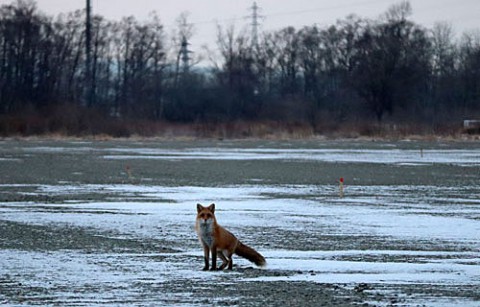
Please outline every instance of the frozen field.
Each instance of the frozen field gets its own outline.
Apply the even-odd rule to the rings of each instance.
[[[300,305],[304,306],[369,304],[373,305],[480,306],[480,150],[476,144],[403,142],[397,143],[347,142],[124,142],[32,142],[2,141],[0,145],[0,304],[13,305],[199,305]],[[237,256],[233,272],[202,272],[203,254],[194,230],[195,206],[199,202],[205,205],[215,202],[218,222],[265,256],[268,264],[266,269],[258,269]],[[339,198],[337,179],[345,177],[345,197]]]

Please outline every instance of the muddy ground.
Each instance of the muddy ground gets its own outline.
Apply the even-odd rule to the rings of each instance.
[[[337,200],[337,179],[343,176],[351,187],[348,202],[355,203],[355,197],[374,199],[379,198],[364,192],[377,186],[392,190],[383,206],[399,205],[403,193],[395,187],[405,188],[408,195],[411,186],[432,187],[418,190],[443,206],[460,202],[461,208],[421,213],[469,219],[475,230],[480,221],[480,209],[475,200],[480,194],[480,162],[476,143],[401,142],[307,141],[96,141],[0,140],[0,303],[8,305],[195,305],[296,306],[445,305],[461,303],[466,306],[480,304],[480,282],[478,275],[450,282],[429,282],[404,279],[385,281],[336,279],[333,273],[331,282],[315,280],[323,271],[290,265],[282,270],[281,265],[259,269],[246,262],[238,261],[232,272],[200,272],[203,262],[193,228],[195,198],[184,200],[177,187],[199,187],[215,193],[225,187],[320,187],[320,197],[308,189],[303,192],[263,191],[257,200],[310,206],[311,202]],[[233,231],[251,245],[273,258],[277,251],[334,253],[320,260],[368,263],[434,263],[448,260],[479,271],[480,240],[458,241],[451,238],[421,236],[413,239],[407,236],[387,235],[373,231],[345,232],[341,222],[324,225],[308,216],[294,215],[300,224],[296,228],[272,226],[269,221],[276,213],[254,213],[254,221],[264,221],[257,224],[248,220],[232,224]],[[354,149],[383,150],[408,151],[423,158],[432,150],[461,150],[473,155],[473,160],[456,163],[443,162],[409,163],[330,162],[307,158],[243,157],[239,159],[195,158],[195,151],[222,149],[261,150],[271,149],[340,150]],[[210,196],[198,195],[198,203],[219,199],[224,221],[233,220],[226,204],[237,201],[234,195]],[[144,189],[172,189],[173,193],[145,194]],[[340,251],[368,251],[364,256],[345,254]],[[163,205],[168,206],[173,218],[162,216]],[[193,157],[177,157],[178,152],[192,151]],[[461,275],[463,271],[455,272],[455,265],[449,274]],[[242,211],[232,204],[232,210]],[[139,203],[146,207],[135,207]]]

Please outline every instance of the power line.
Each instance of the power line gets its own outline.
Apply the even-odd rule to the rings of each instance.
[[[381,3],[385,3],[385,0],[374,0],[372,1],[366,1],[360,2],[341,5],[328,6],[322,7],[292,11],[268,14],[267,17],[278,17],[296,15],[304,14],[308,13],[312,13],[320,11],[334,10],[341,9],[349,7],[362,6],[372,4]]]
[[[381,3],[385,3],[385,0],[374,0],[372,1],[365,1],[352,4],[320,7],[309,9],[300,10],[267,14],[263,15],[259,15],[258,11],[262,9],[255,3],[248,9],[252,10],[252,14],[248,17],[252,19],[252,25],[253,23],[253,19],[254,7],[256,7],[257,15],[257,23],[260,18],[274,17],[278,17],[298,15],[302,14],[315,12],[319,11],[332,10],[338,9],[355,6],[361,6],[370,4]],[[223,22],[232,22],[246,19],[243,17],[233,17],[231,18],[222,19],[202,20],[190,23],[193,25],[198,25],[213,24]],[[173,27],[173,25],[167,25],[164,27]]]

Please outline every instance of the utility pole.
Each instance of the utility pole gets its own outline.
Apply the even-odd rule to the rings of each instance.
[[[255,1],[250,9],[253,13],[250,15],[251,21],[252,31],[251,35],[252,37],[252,48],[258,49],[258,29],[260,25],[259,20],[259,19],[264,17],[259,15],[259,12],[260,8],[257,4]]]
[[[86,102],[87,106],[93,106],[94,94],[93,88],[92,67],[91,48],[92,34],[92,30],[91,11],[92,13],[91,4],[91,0],[86,0],[86,47],[86,83]]]
[[[174,81],[175,88],[178,84],[178,82],[181,76],[184,81],[190,69],[190,59],[189,53],[194,53],[187,48],[190,44],[189,45],[187,36],[184,34],[182,34],[181,37],[180,47],[179,51],[177,55],[176,64],[176,71]],[[181,75],[180,72],[180,67],[181,69]]]
[[[187,15],[183,12],[177,20],[179,29],[178,33],[179,43],[179,48],[176,61],[176,70],[174,83],[177,87],[180,76],[184,82],[190,70],[191,64],[191,58],[190,53],[194,53],[188,49],[190,44],[188,41],[192,34],[192,25],[187,22]]]
[[[252,6],[249,9],[251,10],[251,14],[249,17],[251,21],[251,47],[250,54],[252,61],[250,68],[256,75],[259,72],[258,59],[259,48],[258,35],[260,23],[260,19],[264,18],[264,16],[259,15],[260,7],[258,6],[256,1],[254,1]],[[252,91],[254,96],[258,96],[260,92],[259,82],[254,82],[254,86],[252,87]]]
[[[191,53],[193,52],[189,50],[188,47],[189,44],[187,39],[185,35],[184,37],[183,35],[181,43],[180,55],[182,62],[182,66],[183,72],[184,74],[188,72],[189,71],[190,63],[189,64],[190,58],[189,53]]]

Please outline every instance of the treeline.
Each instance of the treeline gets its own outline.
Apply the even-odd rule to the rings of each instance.
[[[300,29],[289,27],[276,31],[263,33],[253,41],[246,31],[236,32],[234,27],[218,28],[216,49],[207,52],[211,60],[208,65],[194,65],[186,48],[193,31],[183,15],[174,35],[168,35],[159,18],[155,14],[147,21],[139,21],[132,17],[113,22],[100,16],[93,17],[91,60],[91,72],[87,75],[85,40],[85,11],[78,11],[53,17],[40,12],[33,1],[20,0],[0,8],[0,130],[3,134],[20,133],[28,134],[61,131],[77,134],[97,132],[95,128],[112,122],[119,128],[121,123],[136,121],[180,123],[222,123],[236,121],[272,121],[307,125],[317,132],[344,124],[365,122],[398,124],[411,123],[426,126],[434,132],[448,125],[460,125],[461,119],[480,116],[480,34],[465,34],[457,40],[450,25],[440,23],[430,30],[410,21],[411,9],[409,2],[399,2],[376,20],[350,16],[330,26],[321,27],[314,25]]]

